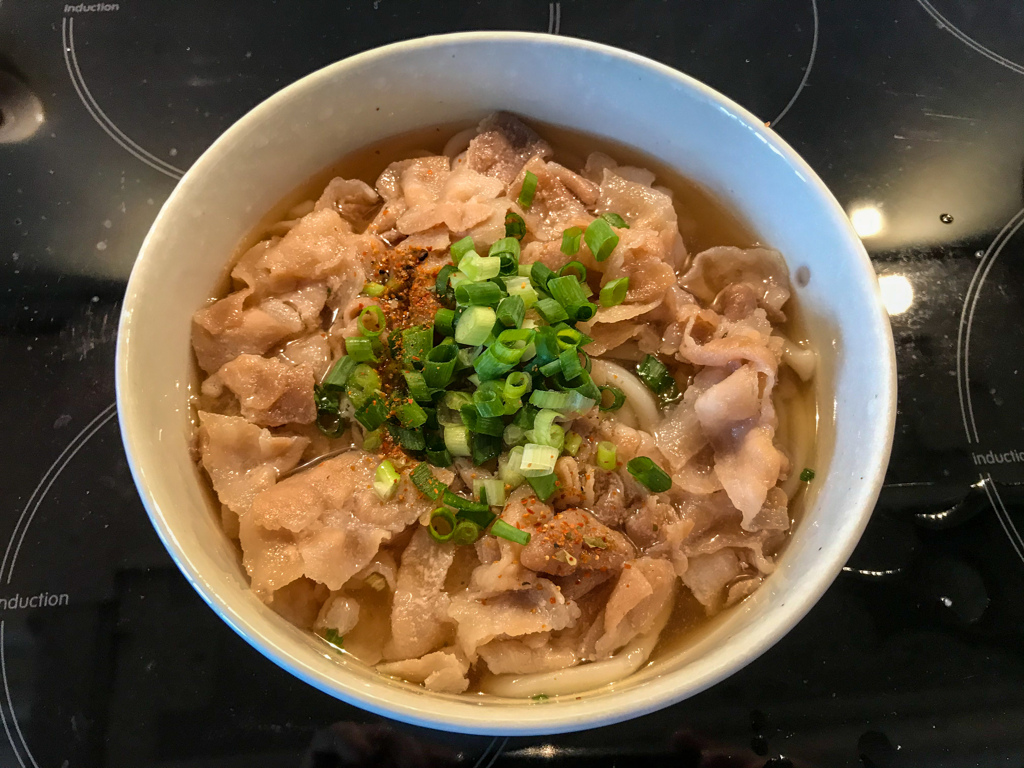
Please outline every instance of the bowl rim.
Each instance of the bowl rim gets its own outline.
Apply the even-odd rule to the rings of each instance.
[[[700,693],[758,658],[791,630],[826,592],[851,554],[869,520],[882,485],[893,442],[896,411],[896,362],[893,338],[870,259],[841,206],[811,167],[781,138],[748,110],[691,76],[639,54],[589,40],[530,32],[495,31],[450,33],[413,38],[364,51],[325,66],[280,89],[242,116],[215,140],[190,167],[163,204],[143,242],[128,281],[118,329],[115,382],[119,425],[128,463],[142,502],[158,535],[181,572],[206,603],[246,642],[280,667],[323,692],[374,713],[416,725],[469,734],[494,735],[543,735],[590,729],[645,715]],[[875,446],[873,461],[865,462],[862,485],[851,493],[850,510],[859,516],[842,545],[834,548],[827,566],[806,576],[798,596],[774,608],[764,629],[736,657],[718,665],[684,688],[672,682],[686,667],[659,676],[638,687],[589,700],[559,702],[558,707],[467,706],[389,686],[355,685],[346,681],[347,671],[328,679],[287,648],[263,641],[260,626],[245,619],[206,581],[178,541],[157,500],[143,482],[137,456],[141,447],[141,423],[127,401],[126,383],[131,365],[130,341],[137,296],[149,270],[154,240],[197,181],[242,132],[261,122],[264,115],[299,92],[334,77],[342,70],[399,54],[437,46],[480,43],[523,44],[575,49],[608,57],[674,82],[739,119],[798,172],[830,211],[827,223],[846,241],[848,253],[871,279],[875,315],[869,328],[886,353],[880,364],[879,394],[885,396],[877,419],[870,423],[864,444]],[[499,712],[516,713],[505,721],[494,717]]]

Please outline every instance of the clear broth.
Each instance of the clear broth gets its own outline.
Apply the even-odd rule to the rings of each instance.
[[[530,125],[554,147],[554,160],[578,172],[590,152],[601,151],[621,163],[648,169],[656,175],[655,184],[671,190],[681,233],[688,253],[692,255],[713,246],[726,245],[747,248],[763,244],[751,227],[704,187],[635,148],[573,130],[529,120]],[[288,212],[317,199],[330,180],[337,177],[362,180],[371,186],[391,162],[427,154],[441,154],[446,142],[458,132],[471,127],[476,123],[465,122],[425,128],[386,138],[343,156],[281,199],[237,247],[216,296],[226,294],[231,265],[247,250],[266,237],[273,225],[293,217]],[[814,381],[802,382],[788,368],[781,366],[779,388],[790,393],[780,405],[780,434],[792,461],[791,472],[799,473],[804,466],[814,466],[818,418]],[[649,663],[674,652],[711,629],[723,615],[737,607],[733,606],[710,618],[701,604],[684,588]],[[805,340],[803,319],[793,299],[786,305],[787,321],[781,328],[786,337],[798,343]],[[799,524],[805,506],[807,491],[802,483],[790,501],[791,529]],[[788,542],[788,535],[776,554],[780,554]],[[467,693],[477,690],[474,683]]]

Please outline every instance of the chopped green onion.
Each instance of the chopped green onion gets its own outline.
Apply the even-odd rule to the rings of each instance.
[[[629,286],[629,277],[622,277],[610,281],[602,287],[599,296],[599,300],[602,307],[610,307],[622,304],[626,297]]]
[[[580,262],[575,260],[569,262],[560,268],[557,273],[558,277],[572,276],[577,278],[578,282],[582,285],[586,282],[587,270],[585,266]]]
[[[513,211],[509,210],[506,214],[505,219],[505,231],[506,237],[513,237],[521,241],[526,233],[526,225],[523,218]]]
[[[451,276],[457,271],[455,266],[446,263],[439,271],[435,283],[435,291],[438,296],[444,296],[448,289]]]
[[[362,450],[363,450],[369,453],[374,453],[378,451],[382,444],[382,433],[380,429],[367,432],[363,439]]]
[[[529,532],[521,530],[513,526],[501,519],[497,519],[493,524],[490,530],[491,535],[505,539],[524,546],[529,543],[531,536]]]
[[[492,478],[486,479],[474,479],[474,493],[481,503],[485,503],[489,506],[503,506],[505,502],[505,485],[500,479]]]
[[[551,390],[534,390],[531,395],[529,402],[533,405],[539,408],[560,411],[567,407],[569,400],[569,395],[563,392],[559,392]]]
[[[528,442],[525,437],[528,430],[513,423],[507,425],[504,430],[502,438],[504,443],[509,446],[519,446]]]
[[[521,253],[519,240],[514,237],[509,236],[498,240],[491,246],[488,252],[488,257],[493,257],[498,256],[504,253],[509,253],[513,255],[517,261]]]
[[[590,302],[586,302],[578,306],[574,307],[574,318],[576,321],[585,322],[593,318],[597,310],[597,306]]]
[[[333,365],[321,383],[321,386],[328,391],[338,392],[343,391],[348,380],[352,372],[356,366],[356,361],[348,356],[341,356]]]
[[[316,425],[319,431],[327,437],[332,439],[340,437],[345,431],[347,426],[346,421],[340,417],[339,413],[326,410],[318,410],[316,421]]]
[[[537,301],[536,308],[542,318],[550,325],[567,320],[569,316],[564,307],[557,301],[551,298],[544,298]]]
[[[414,484],[423,495],[432,500],[436,500],[441,499],[446,489],[444,483],[437,479],[427,464],[421,462],[414,467],[410,474],[410,476]]]
[[[371,297],[378,297],[383,294],[385,290],[385,286],[376,282],[368,282],[364,285],[362,293]]]
[[[378,358],[374,353],[371,338],[361,337],[350,337],[345,339],[345,345],[347,354],[353,358],[356,362],[378,362]]]
[[[549,279],[547,289],[553,299],[563,306],[570,316],[574,317],[576,308],[588,301],[583,291],[578,278],[574,275],[565,275]]]
[[[526,394],[530,389],[532,382],[530,374],[520,371],[510,373],[505,382],[503,389],[503,396],[507,399],[519,398]]]
[[[552,473],[559,453],[554,447],[532,443],[527,443],[523,448],[523,455],[520,467],[520,472],[524,477],[531,478]]]
[[[615,445],[608,441],[602,441],[597,444],[596,464],[601,468],[610,471],[615,470],[617,463],[617,450]]]
[[[808,483],[814,480],[816,474],[814,470],[810,468],[804,468],[800,474],[800,482]]]
[[[488,348],[474,360],[473,365],[478,381],[483,381],[496,379],[508,372],[514,367],[515,363],[503,363],[499,360],[498,355],[495,350],[500,346],[498,344]]]
[[[573,256],[579,252],[581,238],[583,231],[578,227],[570,227],[563,232],[561,244],[561,252],[566,255]]]
[[[401,446],[405,451],[421,451],[425,449],[425,436],[423,430],[418,428],[408,428],[397,425],[391,423],[387,423],[387,429],[393,440]]]
[[[604,412],[617,410],[621,408],[625,402],[626,398],[625,394],[622,389],[614,386],[598,386],[602,396],[599,402],[599,409]],[[611,395],[612,401],[606,404],[606,399],[605,395]]]
[[[539,498],[543,501],[548,501],[554,493],[558,483],[556,475],[552,473],[539,476],[526,477],[527,481]]]
[[[459,270],[450,276],[449,281],[449,290],[454,292],[458,285],[469,281],[469,277]]]
[[[354,408],[359,408],[381,387],[381,381],[379,376],[373,368],[365,364],[361,364],[356,366],[349,376],[346,386],[346,393]]]
[[[480,416],[486,418],[499,417],[504,415],[504,399],[494,390],[477,389],[473,395],[473,402]]]
[[[519,297],[524,303],[525,308],[528,309],[534,305],[539,297],[529,278],[530,277],[514,276],[504,278],[506,290],[510,296]]]
[[[442,497],[445,504],[458,510],[459,516],[473,521],[482,527],[486,527],[495,517],[490,511],[488,505],[470,500],[456,494],[450,490],[445,490]]]
[[[343,636],[333,628],[326,628],[322,634],[323,639],[331,645],[338,649],[343,649]]]
[[[497,360],[504,364],[514,364],[520,361],[527,347],[533,340],[535,336],[535,331],[531,329],[508,329],[502,331],[488,350],[493,352]]]
[[[428,531],[432,538],[439,543],[444,543],[451,540],[456,529],[457,523],[455,515],[448,509],[443,507],[439,507],[432,512],[428,527]]]
[[[375,473],[373,484],[373,488],[380,500],[385,501],[390,499],[394,494],[400,479],[400,475],[389,460],[384,460],[378,467]]]
[[[547,281],[557,274],[543,263],[538,261],[533,263],[530,267],[529,275],[531,282],[538,291],[547,291]]]
[[[471,432],[500,437],[504,430],[504,425],[500,417],[496,418],[482,416],[475,404],[468,404],[463,406],[460,411],[465,426]]]
[[[445,389],[453,379],[458,351],[457,345],[448,343],[433,347],[427,354],[423,372],[426,385],[435,389]]]
[[[561,371],[561,361],[557,359],[544,365],[540,366],[539,370],[544,376],[549,377],[554,376]]]
[[[452,535],[452,540],[455,544],[463,546],[471,545],[479,539],[481,531],[480,527],[474,522],[467,520],[462,520],[456,526]]]
[[[492,282],[466,282],[459,285],[455,291],[456,300],[460,305],[483,306],[497,307],[502,298],[502,290]]]
[[[417,371],[403,371],[402,374],[405,380],[409,393],[415,400],[423,402],[431,402],[433,393],[427,384],[423,374]]]
[[[580,361],[580,354],[586,359],[586,354],[577,348],[574,347],[563,351],[560,355],[558,361],[564,376],[568,380],[574,379],[582,373],[584,368]]]
[[[479,466],[492,459],[496,458],[500,455],[502,447],[502,441],[500,437],[479,433],[474,433],[472,441],[471,454],[474,465]]]
[[[425,451],[425,459],[431,464],[438,467],[446,468],[451,466],[453,460],[451,455],[447,448],[443,448],[435,450],[428,447]]]
[[[571,432],[565,437],[564,450],[568,455],[575,457],[577,454],[582,443],[582,436],[576,432]]]
[[[498,476],[508,486],[515,488],[522,484],[525,479],[520,472],[521,462],[523,450],[523,446],[513,446],[510,451],[499,460]]]
[[[538,181],[538,177],[534,173],[527,171],[524,177],[517,203],[525,210],[527,210],[531,207],[536,190]]]
[[[450,252],[453,261],[457,266],[460,260],[468,253],[474,250],[475,244],[472,236],[467,236],[461,239],[450,246]]]
[[[498,322],[509,328],[519,328],[521,325],[525,316],[526,308],[524,300],[521,296],[516,295],[512,295],[502,299],[498,305],[496,314]]]
[[[447,488],[433,473],[427,464],[421,462],[414,467],[410,474],[410,477],[417,488],[423,495],[432,500],[437,500],[441,499]]]
[[[439,335],[445,337],[452,337],[454,334],[455,311],[447,308],[441,308],[437,310],[434,319],[434,331]]]
[[[489,336],[496,321],[496,315],[495,310],[489,307],[477,306],[471,306],[466,309],[458,320],[455,333],[455,339],[458,343],[471,346],[475,346],[483,344]]]
[[[590,343],[591,339],[577,329],[566,326],[561,326],[555,332],[555,336],[559,351],[572,347],[580,347]]]
[[[672,486],[671,477],[648,457],[637,457],[627,462],[627,470],[637,481],[653,492],[658,493],[668,491]]]
[[[536,415],[532,436],[527,432],[528,442],[560,449],[564,443],[564,430],[559,426],[554,424],[554,419],[561,415],[557,411],[543,409]]]
[[[583,541],[586,546],[597,549],[607,549],[609,545],[606,539],[599,537],[591,536],[583,537]]]
[[[426,421],[426,414],[422,407],[414,401],[409,401],[398,404],[394,409],[395,414],[402,426],[408,429],[422,426]]]
[[[584,235],[585,242],[598,262],[606,260],[611,254],[619,242],[619,237],[613,231],[610,225],[603,218],[597,218],[587,228]]]
[[[443,433],[445,446],[452,456],[471,456],[472,452],[469,439],[470,431],[466,426],[449,426],[445,425],[443,429]]]
[[[433,329],[429,326],[413,326],[402,331],[402,351],[403,363],[407,368],[422,367],[428,353],[433,346]]]
[[[384,314],[380,307],[376,305],[367,305],[360,313],[357,319],[357,326],[362,336],[372,338],[379,337],[385,328],[386,323]]]
[[[629,228],[628,223],[619,214],[612,212],[607,212],[600,215],[600,218],[604,220],[613,227],[620,228]]]
[[[474,253],[470,253],[463,258],[459,265],[460,271],[466,275],[471,281],[480,282],[496,277],[500,274],[501,262],[500,258],[482,257]]]
[[[637,366],[637,374],[647,387],[656,394],[660,394],[666,391],[674,382],[669,370],[662,362],[652,355],[647,354]]]
[[[356,409],[354,416],[357,421],[366,429],[370,431],[374,430],[381,426],[387,418],[388,414],[383,395],[378,391],[369,396],[362,406]]]

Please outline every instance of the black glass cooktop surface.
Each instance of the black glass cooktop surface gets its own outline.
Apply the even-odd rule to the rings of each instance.
[[[9,768],[348,766],[1005,766],[1024,766],[1024,76],[1024,5],[1013,0],[772,0],[595,0],[419,3],[378,0],[291,3],[268,0],[83,2],[0,0],[0,483],[0,767]],[[810,162],[846,208],[872,256],[892,320],[899,366],[899,417],[887,483],[863,541],[832,588],[791,633],[751,666],[689,701],[628,723],[573,735],[530,738],[467,737],[413,728],[362,712],[302,684],[252,650],[207,608],[174,566],[151,529],[126,467],[113,404],[113,356],[121,296],[141,239],[178,178],[223,129],[272,92],[322,65],[381,44],[432,33],[476,29],[515,29],[588,38],[642,53],[689,73],[738,101],[768,122]]]

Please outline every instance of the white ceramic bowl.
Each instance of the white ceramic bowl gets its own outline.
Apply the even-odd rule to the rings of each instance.
[[[584,729],[639,716],[696,694],[751,662],[791,629],[827,589],[852,551],[873,509],[889,456],[895,416],[895,364],[892,337],[871,265],[844,213],[814,172],[777,136],[744,109],[695,80],[653,61],[615,49],[574,39],[523,33],[468,33],[425,38],[369,51],[316,71],[260,104],[219,138],[188,171],[162,209],[142,247],[127,288],[118,341],[117,396],[122,434],[135,481],[157,532],[183,573],[205,600],[234,630],[275,663],[321,690],[366,709],[411,723],[469,733],[540,734]],[[322,644],[269,610],[251,594],[234,548],[222,533],[189,457],[190,317],[207,299],[237,243],[279,199],[342,155],[381,138],[425,126],[479,118],[499,108],[636,146],[706,186],[741,214],[765,242],[784,252],[792,271],[806,265],[811,281],[795,290],[823,364],[817,381],[820,413],[817,475],[804,517],[766,584],[682,652],[659,659],[622,683],[578,697],[544,704],[441,695],[379,676],[370,668],[325,654]]]

